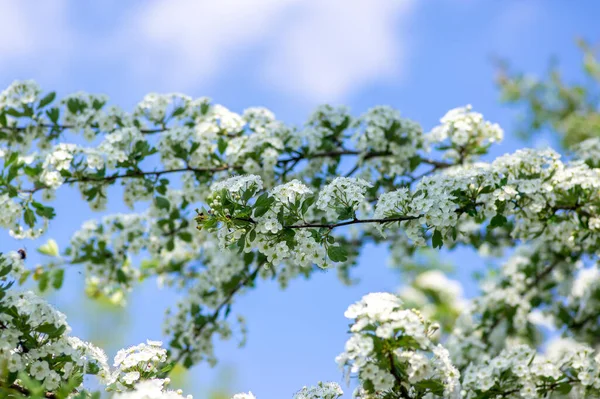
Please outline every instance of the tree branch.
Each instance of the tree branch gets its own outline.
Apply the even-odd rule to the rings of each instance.
[[[195,168],[189,167],[156,171],[134,171],[126,173],[102,177],[84,176],[77,178],[66,179],[64,184],[69,184],[81,182],[111,182],[119,179],[134,178],[138,178],[148,176],[159,176],[167,174],[185,172],[210,172],[212,173],[240,167],[231,167],[227,165],[226,166],[202,168]],[[24,193],[34,193],[40,190],[48,188],[47,186],[39,186],[32,189],[22,190],[20,191]]]

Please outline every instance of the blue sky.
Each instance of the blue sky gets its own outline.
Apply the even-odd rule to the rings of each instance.
[[[516,112],[499,103],[493,80],[492,56],[505,57],[521,70],[539,74],[546,70],[550,56],[558,57],[567,80],[580,79],[580,54],[573,41],[577,35],[598,43],[597,17],[600,13],[600,3],[592,0],[573,2],[547,0],[497,1],[455,0],[422,1],[380,0],[316,0],[130,1],[79,2],[63,0],[41,2],[0,0],[0,86],[5,87],[15,79],[36,79],[46,89],[64,94],[80,90],[108,94],[113,102],[129,109],[146,93],[180,91],[193,96],[208,96],[237,112],[255,104],[271,108],[282,121],[301,124],[315,105],[328,102],[348,104],[357,115],[373,105],[390,104],[428,129],[450,108],[470,103],[487,118],[502,125],[508,137],[493,150],[493,156],[512,151],[524,145],[513,137]],[[221,361],[213,370],[204,365],[192,369],[190,391],[197,398],[226,379],[229,392],[252,390],[261,399],[291,397],[296,390],[321,380],[343,381],[333,359],[343,348],[347,323],[342,314],[346,307],[369,291],[396,291],[402,278],[386,267],[386,252],[377,248],[367,248],[355,273],[362,281],[349,289],[337,282],[335,272],[317,273],[311,281],[296,280],[282,293],[272,282],[264,282],[237,302],[234,309],[247,316],[249,343],[241,350],[232,342],[217,345],[217,354]],[[69,283],[49,300],[66,312],[74,326],[74,333],[90,340],[105,335],[112,341],[109,351],[160,336],[163,310],[176,299],[172,293],[159,292],[151,282],[133,293],[126,313],[107,315],[83,300],[80,274],[75,267],[69,271]],[[77,192],[64,188],[55,202],[58,214],[47,237],[53,236],[63,248],[82,221],[95,217],[80,200]],[[470,273],[483,268],[485,263],[466,250],[449,254],[459,268],[455,277],[463,281],[470,296],[477,292]],[[0,232],[0,252],[23,246],[9,238],[7,232]],[[30,267],[42,260],[32,252],[37,243],[24,243],[30,248]],[[124,210],[116,199],[108,204],[111,213]],[[547,145],[544,137],[528,145]]]

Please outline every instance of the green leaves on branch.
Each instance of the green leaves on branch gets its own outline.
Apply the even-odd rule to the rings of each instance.
[[[348,260],[347,252],[345,248],[341,246],[329,246],[327,249],[327,253],[329,258],[334,262],[344,262]]]
[[[443,237],[441,232],[437,229],[436,229],[433,234],[432,237],[432,244],[433,248],[437,248],[441,249],[443,245]]]
[[[38,104],[38,108],[42,108],[53,102],[56,97],[56,92],[50,92],[40,100]]]
[[[157,196],[156,198],[155,196],[155,204],[158,209],[162,209],[167,210],[170,208],[170,203],[168,199],[164,197]]]
[[[259,196],[254,204],[254,213],[253,213],[255,217],[261,217],[265,215],[269,210],[271,206],[276,200],[266,192]]]

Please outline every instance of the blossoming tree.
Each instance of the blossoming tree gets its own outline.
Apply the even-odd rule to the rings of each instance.
[[[108,104],[106,97],[79,93],[58,100],[30,81],[14,83],[0,94],[0,226],[15,238],[39,238],[56,217],[51,199],[62,186],[75,186],[93,210],[105,209],[113,185],[123,185],[123,201],[133,212],[85,222],[62,253],[52,239],[38,250],[47,256],[47,263],[31,271],[24,252],[8,252],[0,257],[0,393],[2,397],[97,398],[81,384],[85,374],[94,374],[116,398],[180,398],[182,393],[169,387],[169,373],[176,364],[189,367],[200,362],[214,363],[213,340],[230,338],[235,328],[245,332],[243,318],[232,314],[236,298],[255,285],[257,279],[276,278],[283,288],[296,276],[309,276],[320,268],[336,269],[344,282],[366,242],[390,246],[395,258],[414,259],[422,247],[470,247],[494,255],[512,255],[481,284],[481,295],[467,302],[439,270],[421,274],[400,295],[373,292],[350,306],[344,315],[350,320],[349,338],[336,361],[357,386],[355,396],[361,398],[587,398],[600,396],[600,357],[595,350],[600,338],[600,275],[597,264],[600,242],[600,140],[590,139],[564,158],[552,150],[524,149],[484,163],[480,158],[503,137],[502,129],[467,106],[449,111],[429,133],[390,107],[376,107],[355,118],[344,107],[321,106],[300,129],[282,123],[266,108],[249,108],[241,116],[204,98],[193,99],[181,94],[147,95],[131,113]],[[168,343],[150,341],[118,352],[111,366],[102,350],[71,335],[65,316],[32,292],[17,287],[33,279],[41,290],[60,289],[64,275],[74,263],[85,265],[87,293],[121,304],[138,281],[152,277],[186,294],[185,299],[167,313],[164,330]],[[295,398],[337,398],[343,394],[337,383],[320,383],[297,391]],[[553,324],[563,336],[544,351],[538,349],[544,340],[539,320]],[[235,399],[254,398],[249,393],[235,395]]]

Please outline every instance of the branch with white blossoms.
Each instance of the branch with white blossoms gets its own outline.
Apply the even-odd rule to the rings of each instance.
[[[251,108],[239,115],[204,98],[195,100],[181,94],[149,95],[130,113],[107,104],[107,97],[79,93],[57,100],[54,93],[43,95],[34,81],[15,83],[0,94],[0,201],[8,211],[0,214],[0,226],[11,229],[11,235],[20,238],[33,238],[41,235],[51,219],[55,217],[51,202],[55,190],[66,185],[76,185],[93,210],[102,210],[107,205],[109,185],[122,182],[125,188],[123,200],[130,207],[150,202],[150,210],[146,213],[106,217],[101,223],[86,223],[61,256],[54,253],[45,265],[24,271],[20,283],[33,276],[42,292],[51,287],[59,290],[68,264],[83,264],[86,270],[86,291],[90,296],[108,298],[112,303],[124,304],[127,293],[138,280],[158,276],[161,283],[187,289],[190,296],[167,322],[167,331],[174,334],[173,344],[202,349],[198,358],[213,361],[208,337],[200,344],[184,343],[180,336],[199,338],[197,333],[176,334],[188,330],[190,321],[199,317],[196,310],[199,305],[208,322],[203,330],[230,336],[230,326],[221,319],[229,313],[232,295],[244,290],[236,284],[253,273],[243,266],[251,254],[245,255],[243,261],[232,262],[231,272],[221,271],[217,257],[211,256],[212,234],[193,235],[189,227],[188,205],[206,199],[208,185],[233,172],[258,173],[267,187],[301,178],[316,191],[336,174],[359,175],[376,180],[373,190],[391,189],[396,183],[409,184],[420,177],[452,166],[452,162],[437,159],[425,146],[422,128],[389,107],[375,107],[356,119],[343,107],[320,106],[302,128],[287,127],[264,108]],[[460,120],[467,135],[498,136],[478,113],[456,112],[455,121],[447,118],[441,124],[451,131],[457,130],[450,125]],[[336,237],[335,242],[351,248],[343,253],[333,245],[331,251],[338,252],[340,278],[349,282],[348,271],[368,235],[349,239]],[[294,277],[311,273],[305,256],[298,264],[288,264],[278,269],[255,269],[264,277],[275,276],[283,287]],[[91,142],[88,146],[68,143],[69,138],[78,133]],[[150,259],[137,266],[130,257],[141,252],[150,254]],[[486,150],[472,146],[473,153],[462,151],[466,157],[454,160],[459,163]],[[172,178],[179,175],[183,188],[179,191],[170,189]],[[346,174],[343,159],[355,159],[355,165]],[[436,151],[445,151],[449,141],[442,142],[430,146]],[[313,257],[325,258],[323,251],[317,247]],[[207,274],[198,270],[201,264],[208,266]]]
[[[555,397],[595,398],[600,397],[600,354],[594,352],[592,348],[579,344],[564,352],[560,358],[547,357],[536,353],[534,349],[524,345],[518,345],[503,351],[496,357],[485,359],[477,364],[471,363],[464,372],[463,379],[464,398],[469,399],[494,397],[511,398],[536,399],[542,397]]]
[[[447,341],[455,364],[462,369],[483,356],[494,356],[516,342],[535,346],[542,344],[544,336],[540,328],[563,331],[563,334],[593,347],[598,346],[598,318],[600,314],[600,302],[596,300],[600,279],[595,255],[586,256],[580,251],[557,248],[553,242],[538,242],[536,246],[522,247],[503,265],[498,272],[482,284],[483,293],[472,300],[471,304],[464,309]]]
[[[593,253],[600,243],[600,236],[595,223],[597,211],[600,207],[600,172],[579,162],[564,163],[559,160],[559,155],[549,150],[522,150],[510,155],[506,155],[489,164],[480,164],[468,168],[456,167],[445,173],[423,178],[412,190],[405,188],[381,194],[373,213],[366,197],[372,186],[364,180],[353,178],[337,178],[327,185],[315,196],[309,187],[295,180],[263,193],[263,179],[255,175],[233,177],[213,185],[206,202],[211,209],[198,211],[198,228],[218,231],[222,247],[256,248],[267,257],[269,262],[279,263],[283,260],[301,265],[327,266],[329,260],[335,262],[347,259],[344,248],[336,244],[331,232],[335,228],[359,224],[378,224],[382,233],[401,227],[416,245],[423,245],[430,239],[434,248],[442,246],[444,241],[455,242],[458,238],[459,219],[469,217],[488,230],[505,225],[510,218],[515,227],[512,232],[513,240],[552,239],[557,243],[571,249],[575,244],[587,253]]]
[[[469,399],[494,397],[515,398],[537,398],[548,394],[573,392],[578,397],[597,397],[600,393],[600,356],[585,344],[575,344],[556,355],[542,355],[525,345],[504,349],[496,358],[483,354],[478,360],[470,362],[462,374],[452,363],[448,350],[431,339],[439,326],[426,320],[418,311],[405,309],[399,297],[391,294],[373,292],[348,308],[344,316],[353,320],[344,352],[337,357],[337,362],[348,370],[349,376],[356,376],[360,384],[356,394],[362,398],[457,398],[461,396]],[[120,399],[178,399],[183,393],[166,389],[169,379],[164,377],[173,364],[168,362],[167,352],[160,343],[152,341],[119,351],[114,360],[114,371],[109,370],[102,352],[91,345],[67,336],[68,327],[62,315],[31,293],[19,294],[5,287],[1,293],[3,315],[0,333],[6,343],[0,352],[0,361],[8,366],[8,374],[0,375],[0,391],[27,396],[34,392],[42,392],[45,397],[63,399],[80,390],[77,397],[86,398],[85,391],[81,389],[82,373],[91,372],[105,377],[108,390],[116,390]],[[336,383],[320,384],[315,387],[304,388],[296,393],[295,399],[336,399],[343,393]],[[32,325],[31,331],[36,331],[34,340],[14,327],[18,320]],[[236,394],[233,398],[254,398],[250,394]],[[55,341],[67,338],[59,349]],[[56,334],[50,331],[50,326],[55,327],[60,325]],[[67,382],[63,381],[67,375],[72,376]],[[9,306],[19,300],[18,306]],[[99,363],[102,371],[98,373]]]
[[[440,327],[436,324],[426,321],[418,311],[403,309],[402,302],[397,296],[385,293],[373,293],[367,295],[360,301],[350,306],[345,313],[346,317],[353,320],[350,330],[352,334],[345,347],[345,352],[339,355],[336,360],[340,366],[347,368],[349,374],[358,378],[363,398],[379,397],[420,398],[428,395],[447,398],[460,395],[460,372],[451,364],[448,351],[440,345],[435,345],[429,337]]]
[[[82,383],[84,374],[98,375],[102,379],[108,378],[109,371],[106,356],[103,351],[91,344],[69,335],[70,329],[66,321],[66,316],[55,309],[30,291],[24,292],[9,290],[10,282],[0,287],[0,366],[0,386],[6,390],[28,391],[32,389],[23,382],[31,382],[38,385],[46,392],[62,391],[66,389],[70,392]],[[0,257],[1,280],[11,276],[15,257],[15,253]]]
[[[107,104],[107,96],[76,93],[57,102],[53,92],[42,97],[40,89],[34,81],[14,82],[0,94],[0,201],[11,207],[0,220],[0,226],[10,228],[16,237],[33,238],[41,235],[54,215],[54,207],[46,205],[60,186],[76,184],[84,198],[95,211],[104,209],[107,202],[107,187],[121,180],[125,187],[124,202],[132,208],[135,202],[162,201],[173,175],[182,175],[187,195],[197,200],[200,188],[230,172],[259,173],[269,184],[284,183],[295,176],[310,178],[317,187],[323,179],[340,172],[342,158],[352,157],[358,159],[349,174],[385,175],[391,185],[396,177],[410,182],[418,178],[412,173],[421,165],[433,166],[427,173],[451,166],[452,162],[441,161],[430,157],[425,147],[422,129],[416,123],[401,117],[396,110],[378,106],[359,118],[353,118],[345,108],[320,107],[311,117],[304,128],[299,129],[283,124],[267,109],[250,107],[241,116],[204,98],[194,99],[181,94],[149,94],[131,113]],[[463,131],[474,143],[459,161],[486,151],[483,137],[500,135],[478,114],[468,111],[444,118],[442,126],[449,131]],[[90,147],[60,142],[68,136],[79,134],[98,145]],[[42,201],[32,194],[43,190]],[[448,147],[440,142],[433,147]],[[41,151],[31,151],[35,144]],[[149,170],[147,164],[158,165]]]
[[[0,259],[0,394],[85,399],[90,397],[81,384],[83,373],[99,373],[118,398],[181,398],[182,392],[168,389],[168,372],[178,363],[188,367],[203,361],[215,364],[213,338],[246,337],[244,318],[232,312],[236,299],[262,279],[275,278],[283,289],[292,279],[335,264],[344,282],[365,243],[388,244],[408,263],[417,260],[419,248],[428,244],[434,248],[465,246],[500,257],[504,248],[519,247],[514,255],[484,282],[482,294],[467,304],[460,300],[460,290],[436,271],[415,277],[412,295],[403,295],[411,306],[423,306],[423,311],[409,310],[392,294],[369,294],[346,312],[354,320],[346,350],[338,359],[359,382],[358,398],[472,398],[595,397],[599,395],[598,356],[590,349],[598,345],[600,305],[600,275],[597,258],[600,241],[600,146],[593,138],[575,149],[573,159],[563,160],[552,150],[522,150],[487,163],[477,162],[503,135],[501,128],[467,106],[449,111],[429,133],[390,107],[376,107],[355,118],[343,107],[320,106],[303,127],[298,128],[279,122],[269,110],[254,107],[238,114],[204,98],[194,99],[181,94],[148,95],[129,113],[107,103],[107,97],[79,93],[57,100],[54,93],[43,95],[35,82],[16,82],[0,94],[0,227],[18,239],[40,237],[56,216],[50,202],[59,188],[75,185],[94,211],[106,208],[113,185],[122,184],[125,204],[142,212],[112,215],[84,223],[63,252],[52,239],[39,249],[48,260],[33,269],[26,268],[22,253],[10,253]],[[12,290],[14,282],[24,283],[32,276],[41,291],[60,288],[70,265],[85,268],[87,293],[122,305],[137,281],[156,277],[160,284],[182,291],[182,300],[168,312],[164,333],[169,337],[167,348],[151,341],[120,352],[111,371],[99,349],[69,336],[65,318],[35,295]],[[576,343],[558,356],[536,352],[543,341],[541,326],[556,328]],[[297,392],[297,399],[336,399],[342,392],[338,385],[321,383]],[[90,142],[86,145],[71,144],[79,133]],[[250,392],[234,398],[255,398]]]
[[[417,311],[404,309],[402,302],[397,296],[385,293],[367,294],[362,300],[349,307],[345,315],[354,321],[350,328],[352,335],[346,344],[346,349],[337,359],[338,363],[349,371],[351,376],[357,376],[360,385],[356,393],[360,398],[432,398],[436,397],[477,399],[494,398],[534,399],[551,395],[566,395],[570,393],[576,397],[600,397],[600,355],[585,344],[574,343],[545,355],[526,345],[517,345],[504,350],[496,356],[482,354],[480,358],[471,362],[462,374],[453,364],[447,350],[442,346],[431,341],[431,336],[437,326],[424,319]]]
[[[167,362],[167,350],[162,347],[162,342],[152,341],[119,351],[114,360],[114,371],[109,368],[106,356],[102,350],[91,344],[69,335],[71,329],[67,323],[66,316],[30,291],[20,292],[10,289],[9,283],[0,285],[0,393],[12,398],[16,395],[62,399],[71,398],[76,393],[81,399],[89,397],[82,388],[84,375],[97,375],[100,382],[106,385],[106,390],[121,392],[137,389],[139,384],[146,386],[154,384],[146,381],[160,381],[162,385],[168,383],[168,379],[157,380],[166,375],[173,365]],[[0,281],[9,281],[13,275],[12,271],[15,264],[13,253],[6,256],[0,255]],[[174,397],[165,393],[162,397]],[[144,398],[142,394],[134,397]]]

